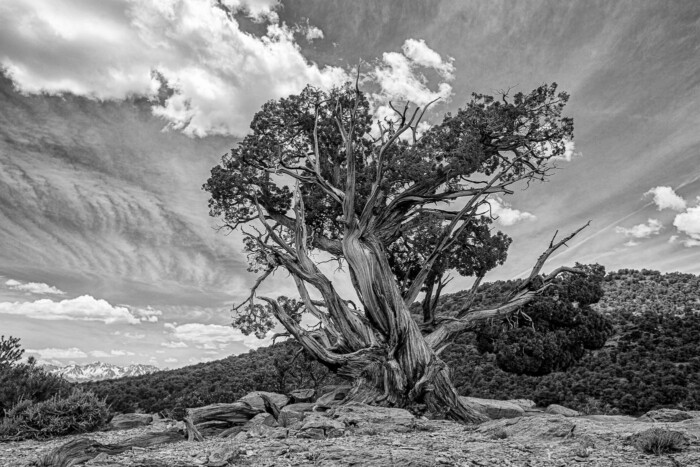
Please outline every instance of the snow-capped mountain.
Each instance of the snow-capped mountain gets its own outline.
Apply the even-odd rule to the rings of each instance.
[[[62,367],[51,365],[45,365],[44,369],[50,373],[62,376],[67,380],[73,382],[80,382],[95,381],[133,376],[137,376],[151,373],[162,370],[159,368],[151,365],[135,364],[123,367],[97,361],[86,365],[70,365]]]

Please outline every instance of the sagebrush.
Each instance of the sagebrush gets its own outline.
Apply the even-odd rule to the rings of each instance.
[[[39,403],[29,400],[21,401],[8,411],[5,418],[0,422],[0,440],[42,439],[72,434],[90,432],[104,425],[110,419],[110,411],[104,400],[100,399],[91,392],[86,392],[80,389],[75,389],[66,397],[55,396],[48,400]]]

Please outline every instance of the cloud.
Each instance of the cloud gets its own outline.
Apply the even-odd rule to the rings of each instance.
[[[131,312],[143,322],[157,322],[159,316],[162,316],[162,311],[155,309],[149,306],[145,308],[132,308]]]
[[[248,131],[250,118],[266,101],[299,92],[307,83],[325,88],[344,82],[348,77],[340,67],[321,67],[304,59],[289,27],[275,24],[277,1],[223,1],[229,12],[208,0],[160,0],[95,2],[91,0],[6,0],[0,6],[0,65],[5,67],[20,90],[26,93],[69,93],[99,99],[123,99],[132,95],[147,95],[154,100],[153,112],[169,121],[171,127],[192,136],[215,134],[243,135]],[[260,22],[269,22],[267,33],[259,37],[241,30],[235,15],[246,12]]]
[[[169,348],[185,348],[189,347],[186,343],[182,342],[175,342],[169,341],[171,342],[164,342],[160,344],[161,346]]]
[[[680,240],[683,245],[687,247],[691,247],[700,246],[700,196],[698,199],[699,204],[697,206],[689,208],[684,212],[676,215],[673,224],[679,232],[686,234],[688,238]]]
[[[523,221],[532,221],[536,219],[536,216],[530,213],[518,210],[513,208],[505,201],[498,197],[488,199],[491,207],[491,215],[497,217],[497,222],[504,226],[510,226]]]
[[[33,349],[26,349],[27,353],[38,354],[41,359],[47,360],[58,359],[81,358],[87,358],[88,355],[80,349],[74,347],[72,348],[55,348]]]
[[[653,196],[653,201],[657,206],[658,210],[669,209],[677,211],[682,211],[686,209],[687,203],[683,198],[676,194],[674,190],[670,187],[664,186],[658,186],[647,191],[644,195],[645,197],[651,195]]]
[[[562,160],[567,162],[571,162],[574,157],[581,157],[582,155],[580,151],[576,151],[575,142],[571,140],[566,140],[568,141],[564,141],[565,148],[565,152],[560,156],[553,157],[553,160]]]
[[[111,305],[107,301],[86,295],[72,299],[68,299],[57,302],[49,299],[43,299],[30,302],[0,302],[0,314],[7,314],[20,315],[34,319],[49,320],[68,320],[101,321],[107,324],[120,323],[139,324],[139,320],[129,312],[127,308]]]
[[[402,50],[404,55],[418,65],[428,68],[435,69],[441,76],[447,80],[453,80],[455,68],[453,64],[454,58],[449,58],[444,61],[439,54],[427,46],[424,40],[407,39],[402,46]]]
[[[253,349],[271,344],[271,339],[258,339],[253,335],[245,336],[240,330],[227,326],[212,324],[193,323],[178,325],[169,323],[164,326],[171,330],[174,338],[183,341],[191,343],[201,349],[221,349],[234,342],[241,342],[247,347]]]
[[[658,235],[663,228],[662,224],[659,220],[653,219],[648,219],[647,223],[639,224],[629,228],[618,226],[615,228],[615,232],[619,234],[623,234],[624,236],[638,239],[651,237],[653,235]]]
[[[639,245],[640,243],[634,240],[630,240],[626,242],[625,241],[624,246],[629,247],[633,247]]]
[[[430,91],[428,79],[420,73],[419,67],[434,69],[447,81],[455,79],[451,73],[454,69],[450,61],[445,61],[422,41],[407,39],[402,48],[403,53],[393,52],[384,53],[381,60],[368,74],[367,78],[373,81],[379,86],[379,90],[373,94],[373,98],[377,103],[393,101],[409,101],[418,106],[423,106],[437,99],[449,100],[452,93],[452,86],[446,82],[439,83],[436,91]],[[393,111],[387,106],[380,106],[378,110],[378,116],[394,115]]]
[[[177,363],[178,361],[178,359],[176,358],[167,358],[163,361],[166,363]]]
[[[9,287],[12,290],[14,290],[31,293],[32,294],[47,294],[64,295],[64,292],[56,288],[44,283],[30,282],[22,282],[12,279],[5,281],[5,285]]]
[[[97,358],[110,358],[122,356],[132,356],[136,354],[130,351],[118,350],[111,350],[110,352],[106,352],[101,350],[89,351],[90,356]]]

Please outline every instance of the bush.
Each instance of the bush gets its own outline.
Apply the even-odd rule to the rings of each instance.
[[[681,432],[662,429],[660,428],[653,428],[637,434],[634,438],[634,444],[637,448],[646,453],[658,455],[669,452],[680,450],[686,443],[685,437]]]
[[[60,377],[46,372],[39,367],[29,364],[20,364],[13,366],[0,366],[0,419],[3,414],[22,400],[33,402],[42,402],[55,396],[68,395],[72,385]]]
[[[63,398],[55,396],[46,401],[36,403],[28,400],[21,401],[6,413],[6,418],[0,422],[0,439],[5,440],[38,439],[44,439],[52,437],[93,431],[103,425],[108,421],[110,413],[106,403],[92,393],[76,389],[68,396]]]

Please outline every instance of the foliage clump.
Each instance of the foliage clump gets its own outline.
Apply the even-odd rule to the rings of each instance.
[[[633,442],[636,447],[645,453],[659,455],[681,450],[687,442],[686,438],[681,432],[659,428],[653,428],[634,435]]]
[[[108,422],[110,412],[104,400],[100,399],[92,393],[76,388],[66,397],[55,396],[48,400],[39,403],[28,400],[21,401],[9,410],[0,424],[0,440],[45,439],[53,437],[93,431]]]
[[[0,340],[0,419],[3,414],[21,401],[38,402],[44,401],[58,395],[64,395],[70,392],[71,384],[62,378],[44,371],[41,367],[36,365],[34,358],[30,357],[26,363],[18,363],[24,351],[19,343],[19,339],[11,336],[6,340],[3,336]]]

